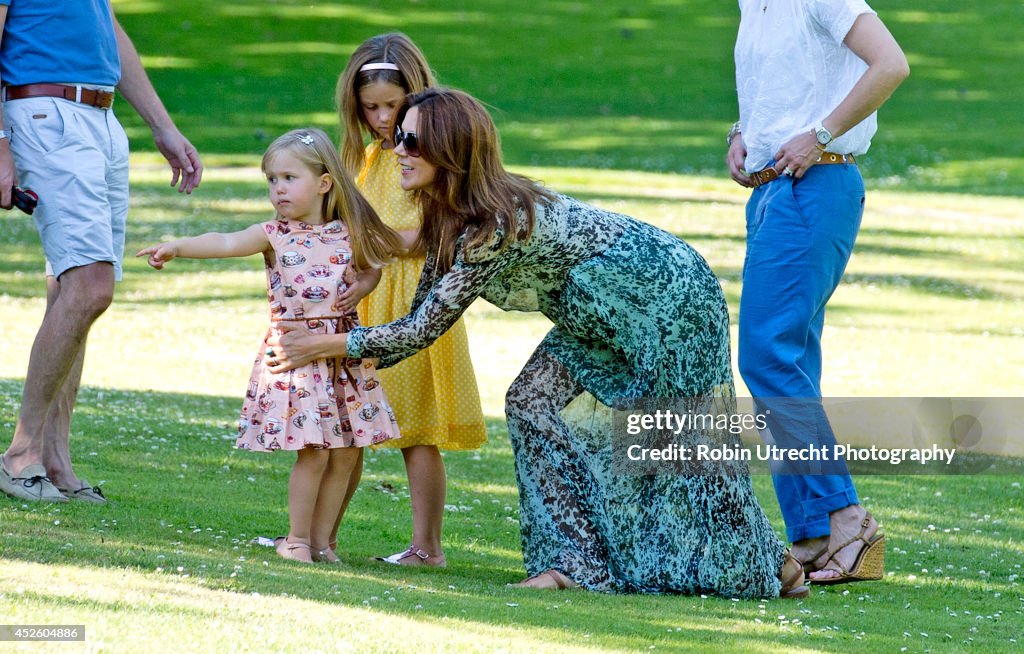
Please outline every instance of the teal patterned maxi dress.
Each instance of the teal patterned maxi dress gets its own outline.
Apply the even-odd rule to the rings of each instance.
[[[502,249],[495,246],[466,249],[460,240],[452,270],[434,279],[434,259],[429,254],[410,315],[382,326],[353,328],[347,339],[349,357],[382,357],[381,367],[390,365],[424,347],[446,331],[478,296],[505,310],[540,311],[555,324],[507,392],[506,411],[520,494],[520,523],[525,567],[530,576],[554,567],[587,589],[618,592],[709,594],[746,598],[777,597],[783,547],[756,500],[748,475],[629,475],[612,473],[612,434],[572,428],[562,410],[584,392],[610,407],[623,398],[687,398],[716,392],[733,398],[727,307],[717,279],[699,254],[679,238],[633,218],[601,210],[561,195],[551,201],[538,204],[535,229],[529,238]],[[725,442],[727,434],[703,434]]]

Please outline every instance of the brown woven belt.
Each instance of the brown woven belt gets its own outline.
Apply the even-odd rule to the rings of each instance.
[[[285,318],[273,318],[271,322],[301,322],[312,321],[335,320],[341,320],[347,317],[351,316],[351,314],[346,314],[344,315],[310,316],[306,316]]]
[[[94,90],[81,87],[56,84],[43,83],[17,86],[5,86],[4,91],[5,100],[16,100],[35,97],[56,97],[103,109],[110,109],[114,99],[114,93],[100,90]]]
[[[756,172],[749,173],[749,177],[753,180],[755,188],[762,185],[775,180],[781,175],[775,168],[770,166]],[[814,165],[833,164],[855,164],[856,162],[853,154],[839,154],[828,152],[823,152],[819,161]]]

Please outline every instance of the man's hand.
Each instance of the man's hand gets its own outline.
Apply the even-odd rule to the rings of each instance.
[[[203,170],[203,166],[197,150],[176,128],[172,127],[154,128],[153,133],[154,141],[158,149],[167,160],[172,170],[172,178],[170,186],[178,186],[178,192],[191,193],[200,183]]]

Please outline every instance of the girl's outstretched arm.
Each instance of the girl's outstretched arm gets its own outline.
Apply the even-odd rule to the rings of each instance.
[[[213,258],[243,257],[265,251],[270,244],[262,224],[255,224],[244,230],[230,233],[207,233],[202,235],[150,246],[139,251],[136,256],[148,256],[148,264],[157,269],[162,269],[165,263],[177,257],[204,259]]]

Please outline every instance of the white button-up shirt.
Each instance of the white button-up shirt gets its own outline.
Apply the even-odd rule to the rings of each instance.
[[[743,141],[747,148],[746,171],[757,171],[765,167],[784,144],[799,133],[809,131],[831,113],[847,95],[866,70],[867,64],[842,43],[859,15],[875,12],[862,0],[739,0],[741,18],[735,50],[737,90]],[[877,127],[877,119],[874,113],[827,146],[829,152],[859,154],[867,152]]]

